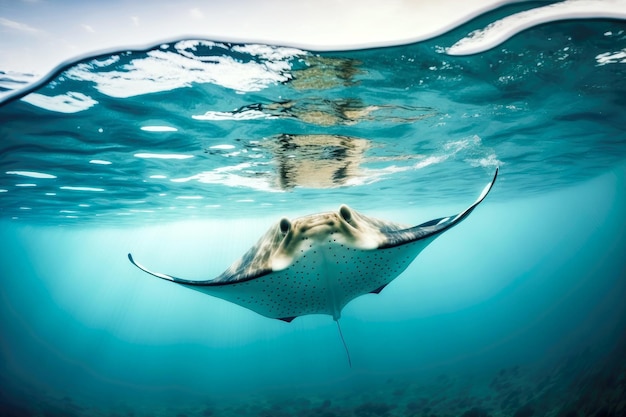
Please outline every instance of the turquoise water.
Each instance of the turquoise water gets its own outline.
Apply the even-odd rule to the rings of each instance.
[[[125,51],[76,63],[55,74],[44,87],[0,106],[1,361],[0,402],[5,416],[90,416],[608,416],[626,413],[626,304],[626,238],[624,228],[626,169],[626,65],[613,55],[626,47],[626,23],[614,21],[575,21],[547,24],[522,33],[492,51],[469,57],[448,57],[442,47],[482,23],[479,19],[438,38],[417,44],[362,51],[316,53],[290,48],[185,40],[144,51]],[[491,193],[463,224],[443,234],[379,295],[364,295],[345,306],[340,322],[353,364],[349,365],[332,316],[301,316],[289,324],[144,274],[127,261],[129,251],[151,268],[191,279],[208,279],[220,274],[278,219],[337,209],[343,202],[368,215],[412,225],[460,212],[475,200],[498,166],[501,174]]]

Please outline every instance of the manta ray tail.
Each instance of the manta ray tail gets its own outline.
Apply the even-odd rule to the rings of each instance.
[[[343,335],[342,332],[339,321],[337,320],[336,319],[337,326],[341,340],[345,349],[349,365],[351,368],[351,359],[349,351]]]

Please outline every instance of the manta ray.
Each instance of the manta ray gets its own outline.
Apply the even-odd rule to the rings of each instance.
[[[498,172],[497,168],[492,181],[485,187],[477,200],[465,210],[455,215],[439,218],[414,226],[408,226],[367,216],[345,205],[341,205],[338,211],[313,214],[291,220],[285,217],[272,226],[257,243],[220,275],[210,280],[191,280],[149,270],[128,254],[129,261],[148,274],[237,304],[269,318],[290,322],[297,317],[310,314],[329,314],[338,322],[344,306],[356,297],[370,293],[378,294],[407,268],[422,250],[444,232],[459,224],[484,200],[495,182]]]

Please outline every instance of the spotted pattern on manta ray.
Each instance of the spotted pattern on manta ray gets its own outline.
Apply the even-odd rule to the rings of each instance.
[[[344,306],[351,300],[360,295],[373,292],[385,286],[407,268],[427,242],[419,241],[405,245],[382,250],[364,250],[351,248],[337,242],[331,236],[322,246],[311,243],[297,254],[291,266],[287,269],[252,280],[228,285],[228,291],[223,291],[225,287],[202,287],[198,289],[236,303],[271,318],[286,318],[309,314],[328,314],[338,319]]]

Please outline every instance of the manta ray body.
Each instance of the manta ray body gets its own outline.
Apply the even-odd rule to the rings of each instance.
[[[292,220],[283,218],[269,229],[251,249],[219,276],[205,281],[183,279],[167,274],[151,271],[137,262],[128,254],[129,260],[136,266],[147,273],[234,303],[256,312],[264,316],[289,322],[299,316],[310,314],[329,314],[336,322],[340,317],[343,307],[354,298],[367,293],[378,293],[405,270],[421,251],[445,231],[460,223],[480,204],[492,188],[498,173],[497,169],[492,181],[486,186],[477,200],[465,210],[455,215],[436,219],[414,226],[408,226],[369,217],[345,205],[340,206],[339,211],[314,214]]]

